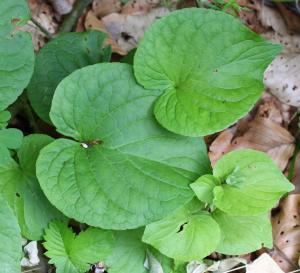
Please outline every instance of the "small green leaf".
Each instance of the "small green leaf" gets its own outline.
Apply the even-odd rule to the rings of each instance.
[[[264,153],[252,150],[245,149],[231,152],[222,157],[216,164],[213,170],[213,175],[225,184],[217,186],[213,189],[214,199],[214,205],[224,212],[233,215],[257,215],[268,211],[273,207],[282,195],[294,189],[294,186],[288,181],[269,156]]]
[[[8,111],[0,111],[0,129],[4,129],[8,124],[9,119],[10,121],[11,115],[9,111]]]
[[[7,128],[9,129],[4,129],[0,130],[0,144],[8,148],[9,149],[18,149],[22,145],[23,135],[22,131],[19,130],[14,128]]]
[[[58,273],[82,273],[87,271],[91,265],[100,262],[104,263],[109,270],[109,273],[119,273],[126,268],[127,272],[136,273],[146,273],[143,265],[145,258],[145,247],[141,240],[141,231],[130,231],[118,232],[108,231],[90,227],[76,236],[66,225],[60,222],[52,222],[46,232],[44,245],[47,250],[45,255],[51,259],[50,263],[55,264]]]
[[[110,59],[111,51],[110,47],[101,48],[106,37],[106,34],[95,30],[84,32],[69,33],[63,34],[47,43],[40,51],[37,56],[35,66],[34,73],[30,83],[27,89],[29,99],[32,106],[38,115],[46,122],[50,123],[49,113],[55,89],[62,79],[63,79],[74,71],[85,66],[102,62],[108,62]]]
[[[14,27],[24,24],[30,17],[30,12],[25,0],[0,0],[0,53],[1,57],[0,68],[0,110],[3,110],[17,99],[29,82],[33,71],[34,61],[34,53],[31,36],[29,33],[19,31]]]
[[[20,261],[22,256],[21,238],[21,234],[16,217],[4,198],[0,195],[0,253],[0,257],[1,273],[20,273],[21,271]]]
[[[212,204],[214,196],[213,195],[213,191],[214,187],[219,185],[221,184],[220,180],[213,176],[214,175],[206,174],[208,175],[204,175],[197,179],[194,183],[190,184],[190,186],[195,193],[198,199],[203,202],[206,203]]]
[[[217,209],[212,215],[215,221],[219,224],[221,231],[221,240],[217,248],[218,252],[228,255],[239,255],[249,253],[259,249],[264,246],[272,249],[273,244],[272,233],[272,227],[268,215],[266,214],[254,216],[232,216],[225,213]]]
[[[25,137],[22,145],[18,153],[19,165],[9,156],[6,161],[0,162],[0,187],[3,195],[15,211],[22,231],[22,235],[28,239],[35,240],[41,239],[45,229],[50,221],[54,219],[64,219],[65,217],[56,209],[51,205],[43,193],[37,180],[35,174],[35,164],[36,158],[41,148],[52,141],[52,138],[44,135],[31,135]]]
[[[151,245],[157,249],[163,254],[178,261],[183,261],[200,260],[208,255],[215,250],[220,240],[220,230],[218,225],[212,217],[204,212],[195,212],[195,210],[190,210],[186,207],[176,212],[176,213],[156,222],[147,225],[143,237],[143,241]]]
[[[79,221],[90,225],[108,229],[130,229],[139,227],[162,218],[192,200],[193,194],[188,184],[194,181],[200,175],[211,171],[207,155],[205,144],[202,138],[192,138],[182,137],[169,132],[158,125],[153,115],[153,103],[157,97],[154,92],[145,89],[138,85],[134,79],[131,66],[126,64],[111,63],[89,66],[76,71],[62,81],[55,92],[50,115],[53,122],[59,132],[76,140],[58,139],[42,150],[37,162],[37,175],[42,188],[49,200],[66,215]]]
[[[176,11],[154,23],[147,31],[136,52],[134,60],[134,70],[138,82],[146,88],[161,91],[161,95],[156,102],[154,112],[159,123],[170,131],[187,136],[202,136],[217,132],[229,126],[248,112],[263,92],[264,87],[262,83],[263,73],[265,69],[282,48],[278,45],[274,45],[266,41],[258,35],[251,31],[238,20],[227,14],[213,10],[190,8]]]

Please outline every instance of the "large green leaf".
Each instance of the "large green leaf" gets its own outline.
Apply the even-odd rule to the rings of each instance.
[[[205,145],[202,138],[187,138],[170,133],[158,125],[154,119],[152,106],[154,101],[157,97],[157,93],[144,89],[135,82],[130,65],[113,63],[93,65],[76,71],[62,81],[55,92],[50,117],[60,133],[78,140],[79,142],[67,139],[58,139],[42,150],[37,162],[37,175],[43,190],[50,201],[66,215],[77,220],[91,225],[109,229],[125,229],[139,227],[161,218],[191,200],[193,195],[188,185],[197,178],[197,174],[203,174],[210,171]]]
[[[5,199],[4,200],[0,194],[0,253],[0,257],[1,273],[16,273],[21,272],[20,262],[22,255],[21,238],[21,234],[20,229],[18,225],[17,220],[11,209],[7,203]]]
[[[27,85],[33,72],[34,60],[34,52],[31,37],[29,33],[22,32],[17,30],[15,25],[23,25],[30,17],[30,13],[25,0],[1,0],[0,5],[0,56],[1,60],[0,65],[0,110],[4,109],[9,105],[16,100],[16,99]]]
[[[51,205],[43,193],[37,180],[35,174],[35,165],[36,159],[41,148],[53,141],[52,138],[44,135],[32,135],[25,137],[22,146],[18,152],[18,159],[20,163],[18,165],[10,156],[6,161],[0,162],[0,191],[15,211],[18,217],[19,224],[21,228],[23,237],[33,240],[37,240],[41,239],[45,229],[48,225],[49,221],[53,219],[64,219],[63,215]]]
[[[77,236],[64,224],[60,222],[52,222],[46,232],[44,245],[47,250],[46,255],[51,258],[50,263],[55,264],[58,273],[82,273],[88,271],[91,265],[97,263],[103,263],[106,267],[109,273],[121,273],[125,268],[127,272],[134,273],[142,273],[146,272],[143,266],[145,258],[145,247],[141,240],[141,231],[127,231],[119,232],[107,231],[91,227],[81,233]]]
[[[178,261],[183,261],[200,260],[208,255],[216,249],[220,239],[220,228],[214,219],[207,213],[203,212],[199,212],[200,208],[199,203],[195,203],[199,205],[196,211],[193,203],[192,208],[188,207],[185,207],[173,214],[159,221],[147,225],[143,237],[143,241],[158,249],[161,253]]]
[[[212,215],[215,221],[219,224],[221,231],[221,240],[217,248],[218,252],[229,255],[239,255],[249,253],[259,249],[264,246],[272,249],[273,242],[272,237],[272,227],[268,215],[266,214],[254,216],[232,216],[225,213],[217,209]]]
[[[280,46],[273,45],[251,31],[238,20],[225,13],[212,10],[191,8],[177,11],[155,22],[146,33],[137,50],[134,60],[134,69],[137,80],[146,88],[162,90],[162,94],[155,104],[155,115],[160,124],[171,131],[188,136],[201,136],[217,132],[230,125],[249,111],[263,91],[262,79],[264,70],[280,50]]]
[[[222,157],[216,164],[213,170],[214,176],[218,178],[223,184],[213,189],[214,199],[214,205],[224,212],[233,215],[257,215],[266,212],[273,207],[282,195],[294,189],[294,186],[288,181],[269,156],[264,153],[252,150],[245,149],[231,152]]]
[[[50,123],[49,113],[54,92],[60,81],[74,71],[85,66],[97,63],[109,61],[111,51],[109,46],[102,49],[103,43],[106,37],[104,33],[94,30],[86,32],[66,33],[52,40],[43,47],[37,56],[33,76],[27,90],[30,102],[37,114],[44,120]]]

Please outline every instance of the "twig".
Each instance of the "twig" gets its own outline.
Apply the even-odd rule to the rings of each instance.
[[[67,15],[59,31],[59,33],[63,33],[72,31],[74,28],[79,18],[86,7],[92,3],[92,0],[77,0],[75,4],[74,5],[72,12]]]
[[[41,267],[37,267],[27,270],[21,271],[22,273],[33,272],[37,270],[41,269]]]
[[[36,20],[32,17],[31,16],[31,20],[34,25],[39,28],[40,31],[44,33],[47,37],[47,38],[52,39],[53,37],[53,35],[46,30],[48,29],[46,29]]]

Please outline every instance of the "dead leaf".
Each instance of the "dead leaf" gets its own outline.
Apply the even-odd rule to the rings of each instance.
[[[70,13],[73,7],[73,5],[69,2],[71,1],[65,0],[48,0],[52,5],[55,10],[58,14],[63,15]]]
[[[245,148],[253,149],[265,152],[275,161],[281,170],[285,169],[291,156],[292,156],[295,147],[294,142],[294,138],[287,129],[283,126],[286,118],[283,113],[288,110],[284,108],[280,109],[278,103],[275,99],[270,97],[269,99],[265,98],[263,102],[257,108],[256,113],[253,117],[249,115],[244,118],[231,128],[225,130],[214,140],[209,149],[209,156],[213,166],[219,158],[230,151]]]
[[[121,55],[126,55],[127,52],[126,52],[120,48],[114,39],[113,40],[111,36],[108,32],[105,26],[101,20],[97,18],[93,12],[91,11],[89,11],[86,16],[84,24],[86,29],[95,29],[103,32],[107,34],[108,34],[108,38],[106,40],[105,45],[111,45],[112,47],[112,51]]]
[[[246,269],[246,273],[284,273],[276,263],[268,254],[264,253],[251,264],[248,264]]]
[[[122,8],[122,9],[121,13],[127,15],[134,15],[147,13],[152,9],[156,7],[160,4],[160,0],[129,0]]]
[[[151,12],[141,15],[128,15],[113,13],[102,18],[102,21],[113,39],[117,42],[118,46],[125,52],[127,52],[134,48],[136,48],[140,39],[142,38],[146,29],[157,19],[167,15],[170,11],[165,8],[157,8],[150,11]]]
[[[300,203],[300,194],[291,194],[283,200],[273,214],[272,220],[273,232],[274,246],[276,246],[272,255],[273,258],[284,271],[286,272],[297,269],[298,262],[300,249],[300,217],[299,213]]]
[[[264,83],[271,93],[277,97],[280,100],[285,103],[293,106],[300,107],[300,54],[294,54],[290,53],[288,54],[279,54],[276,58],[268,68],[265,72],[264,77]]]
[[[291,11],[282,3],[276,3],[276,5],[279,11],[284,19],[288,29],[295,32],[300,32],[300,18],[299,13],[297,14]],[[297,4],[299,5],[298,2]]]
[[[32,17],[45,29],[51,34],[55,34],[58,28],[58,25],[55,19],[55,15],[51,6],[41,0],[28,0],[28,4],[31,12]],[[30,20],[25,26],[21,27],[23,31],[28,31],[31,35],[35,51],[38,51],[46,42],[48,40],[45,34]]]
[[[100,18],[111,13],[118,12],[122,11],[121,10],[121,1],[119,0],[94,0],[92,6],[93,11],[95,15],[99,18]]]

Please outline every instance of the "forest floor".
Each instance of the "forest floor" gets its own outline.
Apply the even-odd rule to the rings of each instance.
[[[233,6],[227,11],[238,17],[250,28],[255,32],[272,41],[283,45],[284,49],[268,68],[264,76],[265,93],[250,113],[231,127],[217,134],[206,137],[210,158],[213,164],[224,154],[232,150],[243,148],[251,148],[265,152],[270,155],[280,168],[295,185],[295,190],[282,200],[271,214],[273,229],[274,246],[273,250],[262,249],[256,252],[236,258],[231,258],[214,254],[210,258],[218,262],[219,268],[211,271],[220,272],[233,268],[239,264],[252,262],[264,253],[268,253],[284,272],[290,272],[299,268],[300,238],[300,153],[298,153],[300,147],[299,124],[300,90],[300,10],[296,10],[298,2],[285,4],[274,1],[238,0],[239,7]],[[213,1],[131,0],[124,1],[118,0],[106,0],[82,1],[82,6],[73,7],[73,0],[28,0],[34,22],[29,22],[25,27],[32,35],[36,52],[50,39],[63,29],[73,29],[80,32],[89,29],[96,29],[107,33],[108,37],[106,42],[112,46],[113,52],[113,60],[118,61],[136,47],[148,26],[156,19],[166,15],[173,10],[186,7],[209,6]],[[24,129],[24,119],[18,115],[14,121],[16,127]],[[194,266],[189,273],[202,273],[199,264]],[[35,115],[36,123],[47,130],[47,126]],[[270,265],[265,260],[264,264],[269,266],[269,272],[279,272]],[[223,1],[215,1],[221,3],[214,8],[223,8]],[[72,10],[77,9],[78,14]],[[246,272],[242,270],[237,272]]]

